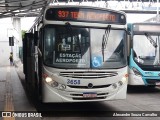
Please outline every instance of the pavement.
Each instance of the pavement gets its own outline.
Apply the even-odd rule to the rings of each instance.
[[[23,68],[23,65],[20,60],[16,60],[14,63],[14,66],[7,65],[3,66],[0,67],[0,118],[1,116],[0,120],[22,120],[20,119],[27,120],[29,119],[34,120],[38,120],[41,118],[30,117],[32,118],[26,118],[25,116],[31,115],[29,113],[37,112],[33,104],[29,101],[28,96],[27,98],[23,85],[22,87],[22,82],[20,79],[24,80],[25,76],[22,72]],[[8,117],[10,114],[10,112],[16,112],[13,117]],[[9,114],[6,114],[6,112],[9,112]],[[26,115],[24,116],[22,118],[22,115]],[[20,115],[19,116],[19,117],[16,116]]]

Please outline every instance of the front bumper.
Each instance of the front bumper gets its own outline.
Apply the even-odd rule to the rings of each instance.
[[[103,101],[109,100],[122,99],[126,99],[127,83],[126,83],[121,86],[114,89],[112,85],[106,88],[92,89],[84,89],[68,88],[67,86],[67,89],[65,91],[59,90],[48,85],[49,84],[44,83],[43,86],[43,93],[42,102],[46,103],[63,102],[86,102]],[[85,93],[96,93],[96,97],[91,98],[87,98],[82,95]]]

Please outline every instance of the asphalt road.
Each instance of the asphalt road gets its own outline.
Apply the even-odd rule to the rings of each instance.
[[[160,120],[160,117],[137,117],[136,115],[141,115],[144,113],[150,114],[153,113],[160,115],[160,88],[152,88],[141,86],[139,87],[128,87],[127,98],[126,100],[108,101],[101,102],[81,103],[68,103],[48,104],[37,104],[36,108],[38,112],[41,112],[43,116],[43,120],[51,120],[55,119],[64,120],[73,120],[77,119],[84,120],[103,119],[112,120],[119,119],[119,117],[112,117],[113,113],[118,113],[122,114],[123,113],[127,113],[131,115],[132,117],[121,117],[122,120],[134,120],[138,119],[145,120]],[[136,117],[133,117],[134,115],[135,114]],[[133,113],[132,115],[130,114]]]
[[[20,111],[20,112],[27,111],[37,112],[42,114],[42,118],[19,118],[15,117],[15,120],[31,120],[29,119],[36,120],[100,120],[115,120],[119,119],[124,120],[160,120],[160,117],[122,117],[116,116],[117,117],[112,117],[114,113],[116,113],[115,114],[120,112],[120,114],[124,113],[129,114],[133,113],[133,114],[137,115],[148,112],[149,113],[156,113],[160,116],[160,89],[159,87],[153,88],[141,86],[139,87],[128,87],[127,94],[127,99],[123,100],[109,101],[100,102],[80,103],[67,103],[47,104],[43,104],[33,100],[27,95],[26,95],[24,83],[24,76],[21,74],[19,74],[19,77],[14,67],[8,68],[10,67],[2,67],[0,70],[1,74],[0,75],[0,111],[5,111],[5,109],[9,110]],[[12,106],[8,109],[7,106]],[[21,73],[18,71],[17,69],[18,73]]]

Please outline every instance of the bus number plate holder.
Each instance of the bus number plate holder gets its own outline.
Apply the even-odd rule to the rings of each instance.
[[[87,93],[83,93],[83,97],[86,98],[93,98],[97,97],[97,93],[89,92],[85,92]]]

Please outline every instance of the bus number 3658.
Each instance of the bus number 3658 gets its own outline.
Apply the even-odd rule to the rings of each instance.
[[[67,79],[67,84],[70,85],[80,85],[80,80],[73,80]]]

